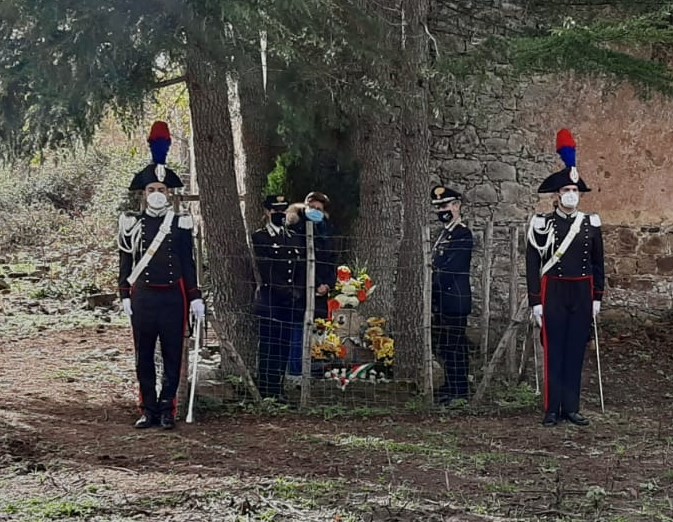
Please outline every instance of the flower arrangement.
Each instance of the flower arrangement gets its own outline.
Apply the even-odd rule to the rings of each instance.
[[[316,360],[323,360],[344,359],[347,354],[347,350],[339,336],[335,331],[335,327],[332,321],[321,319],[315,319],[313,334],[313,340],[311,350],[312,358]]]
[[[354,276],[352,271],[347,265],[343,265],[337,268],[337,280],[332,296],[328,302],[328,307],[330,318],[334,311],[344,308],[355,308],[368,299],[371,295],[375,288],[373,281],[364,268],[357,272],[357,276]]]
[[[386,366],[391,366],[394,364],[395,348],[393,339],[385,334],[386,320],[383,318],[371,317],[367,319],[364,333],[362,337],[366,346],[370,348],[373,352],[377,361],[382,363]]]

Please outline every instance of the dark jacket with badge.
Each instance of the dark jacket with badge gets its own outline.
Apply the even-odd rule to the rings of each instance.
[[[257,265],[261,279],[261,284],[256,301],[256,313],[260,316],[295,322],[302,322],[306,305],[306,258],[305,235],[283,228],[277,229],[269,224],[253,233],[252,240]]]
[[[188,301],[201,298],[201,293],[198,289],[196,267],[193,256],[192,217],[176,215],[171,222],[171,234],[167,234],[145,269],[138,277],[134,286],[159,289],[182,285]],[[164,221],[164,216],[153,217],[147,214],[137,215],[126,214],[120,222],[120,234],[127,236],[129,247],[133,241],[132,237],[136,238],[131,252],[120,250],[119,292],[122,299],[130,297],[131,286],[127,279],[131,274],[135,265],[139,262],[151,244]]]
[[[472,309],[472,297],[470,281],[470,270],[473,245],[473,237],[469,228],[461,223],[451,230],[447,228],[443,229],[433,248],[432,255],[433,272],[432,281],[432,312],[449,316],[466,316],[470,314]]]
[[[604,258],[603,243],[599,217],[595,214],[583,215],[579,230],[565,252],[546,274],[548,277],[573,280],[592,277],[592,300],[602,301],[605,283]],[[540,273],[542,268],[555,253],[568,234],[576,216],[567,216],[557,211],[552,213],[535,215],[530,225],[526,259],[529,306],[542,305],[542,286]],[[549,246],[543,254],[532,244],[530,234],[538,246],[545,246],[549,241]]]

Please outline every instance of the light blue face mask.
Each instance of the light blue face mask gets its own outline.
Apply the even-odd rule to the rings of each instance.
[[[307,219],[315,223],[319,223],[323,221],[324,219],[324,213],[317,209],[309,208],[305,210],[305,215]]]

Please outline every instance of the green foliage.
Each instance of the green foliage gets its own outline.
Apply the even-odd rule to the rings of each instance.
[[[547,36],[522,38],[514,40],[508,50],[509,59],[519,73],[545,73],[572,70],[585,75],[603,75],[620,82],[630,82],[645,93],[656,91],[669,96],[673,95],[673,73],[666,64],[650,59],[650,46],[654,44],[669,46],[673,43],[673,27],[670,20],[670,7],[666,6],[658,11],[611,23],[601,22],[590,25],[581,25],[570,19],[566,19],[564,26],[553,30]]]
[[[31,520],[48,520],[71,519],[74,517],[86,517],[91,516],[98,510],[99,506],[91,500],[87,500],[80,502],[76,502],[65,500],[35,498],[13,503],[9,503],[2,506],[4,511],[9,514],[21,514],[31,518]]]
[[[536,408],[539,404],[540,397],[536,394],[534,389],[528,383],[522,383],[517,386],[508,387],[498,391],[497,396],[494,402],[501,408],[510,410],[527,409],[531,409]]]
[[[185,3],[167,0],[156,3],[115,0],[102,4],[85,0],[6,0],[0,6],[0,66],[3,70],[3,80],[0,84],[0,152],[6,159],[26,157],[38,151],[92,140],[97,126],[110,109],[128,126],[137,123],[157,86],[184,73],[190,50],[196,47],[206,52],[209,65],[215,69],[246,68],[248,63],[259,63],[259,31],[268,34],[269,70],[276,72],[286,92],[272,99],[290,99],[289,93],[296,91],[293,107],[323,105],[347,85],[347,65],[361,57],[358,41],[368,42],[370,52],[378,48],[374,33],[363,29],[367,27],[359,9],[335,0],[292,0],[281,2],[266,0],[195,0]],[[354,82],[354,88],[358,90],[367,82]],[[294,81],[283,82],[288,71]]]
[[[265,196],[281,194],[279,195],[286,195],[288,187],[288,169],[296,160],[295,156],[290,153],[283,153],[277,157],[274,169],[267,175],[267,183],[264,192]]]
[[[30,241],[38,240],[47,230],[57,230],[65,226],[74,218],[90,212],[106,219],[113,219],[120,204],[120,194],[124,193],[132,174],[140,165],[130,157],[127,151],[110,147],[93,147],[86,151],[81,149],[68,153],[62,151],[49,155],[47,161],[18,164],[0,170],[0,214],[12,223],[21,222],[23,226],[33,225],[37,233],[46,223],[51,222],[42,233],[38,233],[32,237],[24,231],[22,235]]]

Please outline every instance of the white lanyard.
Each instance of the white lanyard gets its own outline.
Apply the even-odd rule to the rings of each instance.
[[[171,226],[175,214],[172,210],[168,210],[160,227],[154,239],[145,253],[133,270],[127,280],[131,285],[133,285],[142,272],[147,266],[159,248],[165,237],[167,235],[171,232]]]
[[[550,270],[563,256],[579,231],[583,220],[586,215],[581,212],[577,212],[577,215],[566,236],[552,256],[541,269],[541,276]]]

